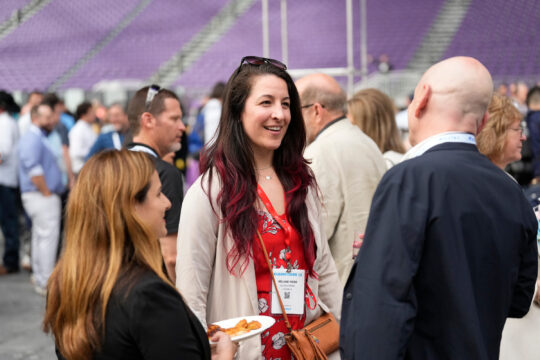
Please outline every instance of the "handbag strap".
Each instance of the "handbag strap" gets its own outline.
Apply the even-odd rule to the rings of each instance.
[[[270,262],[264,242],[260,233],[258,229],[257,231],[257,235],[259,239],[261,247],[263,251],[269,270],[277,295],[280,305],[286,326],[290,333],[291,331],[292,333],[292,328],[288,320],[288,317],[285,310],[278,288],[273,272],[273,268]]]

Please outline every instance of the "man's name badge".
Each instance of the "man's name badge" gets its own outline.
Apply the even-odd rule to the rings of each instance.
[[[293,270],[287,271],[287,269],[273,269],[273,272],[285,310],[287,314],[302,315],[304,312],[305,276],[305,270]],[[282,310],[276,292],[274,284],[272,282],[272,309],[271,307],[272,314],[282,314]]]

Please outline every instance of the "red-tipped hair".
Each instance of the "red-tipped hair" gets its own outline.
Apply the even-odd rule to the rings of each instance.
[[[221,117],[216,139],[212,145],[201,152],[200,170],[208,180],[208,197],[213,198],[210,189],[216,172],[222,185],[217,197],[221,220],[234,240],[234,247],[227,255],[227,268],[232,274],[240,275],[245,271],[256,234],[259,219],[255,207],[257,196],[257,183],[254,168],[254,161],[250,143],[244,132],[241,120],[242,113],[254,79],[258,76],[271,74],[283,79],[287,84],[290,101],[291,120],[280,147],[274,152],[273,165],[285,191],[287,204],[286,213],[290,224],[298,233],[303,242],[305,260],[311,277],[316,275],[313,269],[316,255],[316,246],[313,231],[309,222],[306,200],[309,187],[316,188],[315,180],[312,172],[303,156],[306,139],[306,134],[301,111],[299,96],[293,81],[286,72],[268,64],[257,66],[245,64],[238,68],[228,82],[226,87]]]

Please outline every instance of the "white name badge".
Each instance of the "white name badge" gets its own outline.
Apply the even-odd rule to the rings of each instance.
[[[273,272],[285,310],[287,314],[301,315],[304,313],[305,283],[305,270],[291,270],[288,273],[286,269],[273,269]],[[274,284],[272,282],[272,309],[271,307],[272,314],[282,314],[282,310],[276,292]]]

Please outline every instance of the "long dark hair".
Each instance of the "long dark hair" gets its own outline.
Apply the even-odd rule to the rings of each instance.
[[[217,204],[220,208],[227,231],[231,233],[235,246],[227,255],[227,268],[232,274],[239,275],[245,270],[257,229],[258,217],[254,204],[257,198],[257,184],[253,152],[248,138],[244,131],[241,119],[246,100],[250,93],[255,78],[264,75],[274,75],[284,80],[287,85],[290,101],[291,120],[280,147],[274,151],[273,166],[285,190],[287,205],[286,212],[289,222],[299,234],[303,242],[304,254],[309,274],[316,277],[313,268],[316,251],[314,235],[308,220],[307,208],[305,202],[309,186],[316,186],[313,174],[303,156],[303,152],[306,144],[306,134],[298,92],[292,79],[286,71],[267,63],[260,65],[243,64],[233,73],[226,86],[220,122],[215,142],[201,153],[200,172],[209,178],[208,196],[211,200],[210,188],[216,170],[222,185],[217,197]],[[234,270],[240,263],[240,273]]]

